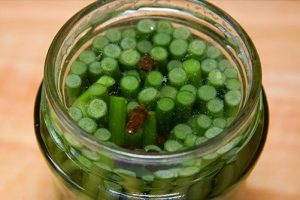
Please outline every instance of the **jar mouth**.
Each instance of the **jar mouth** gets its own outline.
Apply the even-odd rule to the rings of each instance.
[[[79,127],[70,117],[59,93],[53,72],[54,67],[57,63],[57,55],[65,39],[65,35],[69,33],[72,28],[81,17],[87,15],[98,8],[113,1],[105,2],[95,2],[84,8],[76,14],[69,20],[65,24],[56,35],[48,51],[45,63],[44,80],[44,88],[47,99],[52,106],[54,111],[69,131],[81,140],[83,144],[85,144],[91,148],[100,149],[108,152],[113,157],[117,157],[121,159],[131,160],[138,163],[151,163],[168,162],[185,158],[195,155],[204,155],[225,144],[232,139],[238,134],[242,124],[246,123],[253,112],[256,109],[261,91],[261,66],[259,57],[255,47],[249,36],[241,26],[230,16],[224,11],[210,3],[205,1],[188,0],[184,1],[190,5],[203,7],[215,14],[219,16],[238,33],[248,54],[247,59],[252,69],[249,79],[251,80],[246,102],[241,109],[230,126],[217,136],[203,143],[178,152],[170,153],[165,153],[154,155],[133,153],[124,149],[112,147],[104,142],[95,141],[92,136],[81,129]]]

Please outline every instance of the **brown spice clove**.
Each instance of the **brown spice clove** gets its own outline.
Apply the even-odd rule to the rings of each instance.
[[[146,105],[141,104],[141,105],[131,110],[131,113],[130,118],[128,122],[126,127],[127,131],[129,134],[133,134],[137,133],[137,131],[141,128],[144,121],[145,120],[148,118],[148,112],[145,106]]]
[[[167,136],[164,134],[158,134],[156,138],[156,142],[159,147],[163,148],[165,143],[167,139]]]

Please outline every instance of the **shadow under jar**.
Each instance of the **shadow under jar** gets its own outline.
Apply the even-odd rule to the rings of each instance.
[[[45,64],[45,71],[43,84],[38,94],[35,109],[35,125],[36,135],[42,152],[55,177],[56,182],[59,187],[62,199],[72,199],[76,200],[87,199],[107,200],[124,199],[155,199],[159,200],[176,199],[198,200],[205,199],[224,199],[243,182],[254,166],[263,148],[266,138],[268,126],[268,108],[261,84],[261,65],[255,48],[249,37],[236,21],[218,8],[206,2],[189,0],[185,1],[171,0],[146,0],[142,1],[130,0],[119,0],[117,1],[100,1],[93,3],[76,14],[63,26],[54,39],[48,53]],[[97,141],[89,134],[83,131],[71,118],[68,114],[68,102],[64,89],[65,81],[72,63],[78,55],[92,43],[93,38],[111,27],[123,28],[131,26],[141,19],[163,19],[171,21],[174,26],[184,26],[189,28],[192,34],[219,48],[223,54],[237,70],[241,85],[242,101],[237,115],[232,123],[222,133],[203,143],[184,150],[172,153],[153,154],[137,153],[108,143]]]

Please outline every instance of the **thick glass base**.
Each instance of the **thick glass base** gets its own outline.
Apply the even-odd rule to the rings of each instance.
[[[239,191],[243,189],[241,186],[253,168],[259,157],[263,149],[265,143],[268,130],[269,112],[265,94],[262,95],[263,107],[262,113],[256,130],[250,141],[246,144],[240,152],[234,156],[234,158],[222,165],[223,166],[206,177],[193,182],[194,183],[187,188],[178,188],[178,192],[172,191],[170,195],[166,194],[158,195],[154,198],[150,198],[145,194],[132,196],[125,192],[114,193],[99,187],[97,192],[93,191],[87,191],[89,187],[78,183],[82,183],[88,173],[84,171],[70,159],[63,149],[58,146],[50,135],[45,125],[43,116],[40,110],[41,104],[41,89],[40,89],[36,100],[34,116],[35,122],[35,130],[37,139],[41,150],[45,158],[47,163],[55,176],[56,185],[58,186],[58,199],[78,200],[89,199],[102,200],[149,199],[164,200],[171,199],[190,200],[213,199],[234,199],[235,194],[241,195]],[[94,190],[93,186],[90,190]],[[98,194],[95,196],[90,194]]]

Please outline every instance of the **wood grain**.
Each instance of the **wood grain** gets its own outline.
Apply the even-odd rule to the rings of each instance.
[[[35,139],[33,127],[33,106],[36,93],[43,74],[43,65],[47,50],[55,34],[64,23],[69,18],[77,11],[89,3],[88,1],[23,1],[0,1],[0,152],[0,199],[25,200],[49,200],[55,199],[53,186],[50,173],[40,153]],[[212,2],[231,14],[248,32],[255,44],[261,58],[263,73],[263,83],[267,93],[270,109],[270,129],[267,143],[259,162],[248,180],[244,199],[263,200],[267,199],[278,200],[293,200],[300,199],[300,161],[299,157],[300,149],[300,50],[300,1],[250,1],[225,0]]]

